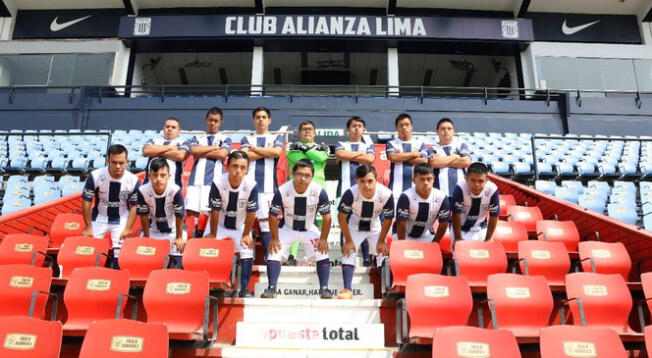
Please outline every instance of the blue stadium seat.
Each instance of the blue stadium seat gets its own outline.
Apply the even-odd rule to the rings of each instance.
[[[69,165],[69,161],[66,159],[62,157],[58,157],[51,160],[49,171],[61,173],[66,173]]]
[[[608,215],[611,217],[632,225],[636,225],[638,217],[636,209],[633,205],[623,204],[607,204]]]
[[[16,198],[12,200],[3,200],[3,203],[1,211],[1,215],[6,215],[20,210],[25,209],[31,206],[31,201],[27,198]]]
[[[555,182],[553,181],[540,180],[536,180],[535,183],[535,189],[548,194],[553,195],[555,194],[555,190],[557,186]]]
[[[530,176],[534,174],[534,173],[530,164],[526,162],[517,161],[519,162],[514,162],[513,165],[514,174],[518,176]]]
[[[78,157],[73,160],[70,166],[70,171],[88,172],[88,162],[86,158],[82,157]]]
[[[508,176],[511,175],[511,172],[509,163],[500,161],[495,161],[490,164],[490,165],[492,172],[498,175],[504,176]]]
[[[138,171],[144,171],[147,166],[149,159],[148,157],[141,157],[134,161],[133,170]]]
[[[606,207],[606,200],[602,199],[603,198],[593,196],[585,193],[578,197],[578,205],[602,214]]]
[[[61,196],[65,196],[79,192],[83,190],[83,183],[77,182],[72,182],[68,183],[64,183],[60,184],[61,192]]]
[[[643,224],[645,229],[649,231],[652,231],[652,212],[645,215],[644,214],[643,220]]]
[[[555,197],[577,204],[578,202],[578,198],[580,194],[580,192],[573,188],[565,187],[556,187],[554,193]]]

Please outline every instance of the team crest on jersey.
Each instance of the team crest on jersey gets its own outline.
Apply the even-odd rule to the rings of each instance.
[[[237,205],[238,209],[240,209],[245,208],[246,204],[246,200],[244,199],[239,199]]]

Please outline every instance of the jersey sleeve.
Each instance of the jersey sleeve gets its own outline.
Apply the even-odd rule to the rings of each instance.
[[[137,196],[139,192],[140,193],[139,187],[140,189],[140,179],[138,179],[135,184],[134,187],[133,191],[129,194],[128,202],[129,206],[134,206],[138,204],[138,198]]]
[[[465,143],[461,143],[459,150],[459,156],[462,157],[471,157],[470,151],[470,147]]]
[[[402,193],[399,198],[398,201],[396,208],[396,220],[401,221],[407,221],[409,218],[409,199],[406,194]]]
[[[352,212],[352,206],[354,199],[353,195],[350,189],[347,189],[340,199],[340,202],[338,206],[338,212],[346,214],[351,214]]]
[[[283,135],[279,135],[281,134],[277,135],[273,143],[273,147],[282,148],[284,143],[284,139]]]
[[[345,149],[341,141],[337,141],[335,146],[335,150],[336,152],[340,150],[345,150]]]
[[[421,144],[418,150],[421,158],[425,158],[427,154],[426,155],[427,147],[425,143],[426,142],[421,142]]]
[[[375,148],[374,144],[370,144],[367,146],[366,153],[367,154],[371,154],[375,156]]]
[[[145,146],[150,145],[154,145],[154,138],[150,138],[144,145]]]
[[[435,151],[434,147],[428,147],[425,152],[426,153],[422,153],[422,158],[432,159],[436,154],[436,149]]]
[[[222,141],[221,145],[220,146],[221,149],[225,149],[229,151],[231,150],[232,143],[232,139],[229,137],[225,137]]]
[[[500,203],[498,191],[495,191],[491,198],[490,199],[489,208],[489,212],[490,216],[499,216],[500,212]]]
[[[190,147],[197,146],[199,145],[199,141],[197,137],[198,136],[194,136],[189,140],[184,143],[184,144],[190,148]]]
[[[221,209],[221,196],[219,190],[215,184],[216,183],[212,183],[211,188],[209,194],[209,207],[211,210],[220,211]]]
[[[249,212],[254,212],[258,210],[258,191],[256,187],[257,186],[253,186],[246,204],[246,211]]]
[[[139,190],[138,189],[137,196],[137,215],[148,215],[150,211],[149,208],[148,204],[146,203],[141,191]]]
[[[279,190],[276,190],[275,192],[270,206],[269,213],[270,216],[278,217],[283,208],[282,196]]]
[[[247,136],[245,136],[241,138],[240,143],[240,149],[250,148],[250,144]]]
[[[461,214],[463,210],[463,206],[464,198],[462,189],[458,186],[456,186],[453,192],[452,199],[453,197],[453,207],[452,209],[453,213],[457,214]]]
[[[394,200],[393,195],[390,194],[390,195],[385,204],[383,208],[383,215],[384,219],[393,219],[395,215],[394,208]]]
[[[323,163],[327,160],[330,153],[324,151],[318,150],[314,147],[310,149],[305,153],[308,158],[309,159],[315,162],[322,163]]]
[[[446,222],[450,222],[451,220],[451,214],[450,201],[448,196],[445,196],[439,210],[438,217],[438,221],[443,223]]]
[[[92,174],[87,177],[84,188],[82,192],[82,199],[85,201],[92,201],[95,195],[95,191],[96,189],[93,176]]]
[[[178,150],[181,150],[189,152],[190,150],[190,148],[188,144],[188,141],[187,141],[180,143],[177,147]]]
[[[386,143],[386,153],[387,155],[396,153],[398,152],[397,148],[393,145],[391,141],[390,141]]]
[[[318,206],[317,211],[322,215],[330,214],[330,201],[326,192],[324,189],[321,189],[319,196]]]
[[[185,209],[184,204],[183,196],[182,195],[181,190],[178,190],[173,199],[173,209],[176,217],[183,217]]]

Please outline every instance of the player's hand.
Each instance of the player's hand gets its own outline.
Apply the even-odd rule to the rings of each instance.
[[[185,242],[182,237],[178,238],[174,241],[174,245],[175,245],[179,253],[183,253],[185,246]]]
[[[212,239],[216,238],[216,233],[209,233],[211,232],[207,233],[204,237],[205,238],[214,238]]]
[[[330,152],[330,147],[324,143],[321,143],[321,145],[317,146],[316,149],[322,151],[331,153]]]
[[[84,236],[92,237],[94,236],[93,234],[92,227],[90,226],[88,226],[83,229],[82,234]]]
[[[298,146],[298,150],[299,150],[304,153],[305,153],[312,148],[304,144],[299,144]]]
[[[299,148],[299,144],[297,143],[292,143],[288,146],[288,150],[291,151],[297,151],[301,150]]]
[[[242,247],[246,247],[252,249],[254,248],[254,244],[251,235],[247,234],[248,235],[243,235],[240,241],[241,248]]]
[[[318,251],[323,254],[327,254],[329,251],[329,246],[328,241],[324,239],[320,239],[317,246]]]
[[[342,255],[346,257],[347,256],[355,254],[356,250],[356,248],[354,242],[351,240],[345,240],[344,244],[342,247]]]
[[[273,239],[269,242],[268,247],[268,252],[272,254],[274,254],[280,251],[281,247],[281,245],[280,240],[276,239],[277,240]]]
[[[125,229],[120,235],[120,239],[123,240],[126,238],[131,237],[131,230]]]
[[[376,249],[378,255],[388,256],[388,249],[387,245],[384,240],[383,241],[379,241],[376,246],[377,246]]]

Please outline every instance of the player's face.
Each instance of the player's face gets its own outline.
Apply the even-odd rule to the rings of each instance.
[[[108,163],[109,173],[112,177],[117,178],[121,178],[124,173],[125,169],[128,164],[127,153],[121,153],[119,154],[113,154],[109,155]]]
[[[222,123],[222,117],[218,114],[209,114],[206,118],[205,120],[207,128],[207,133],[212,134],[214,134],[218,132],[220,127]]]
[[[477,195],[481,193],[484,188],[487,181],[487,175],[485,174],[471,173],[467,175],[466,180],[468,186],[472,194]]]
[[[293,173],[293,179],[295,183],[295,187],[298,191],[303,192],[307,188],[311,181],[313,176],[313,171],[308,167],[299,167]]]
[[[152,184],[152,186],[157,193],[162,193],[165,189],[167,187],[168,181],[170,177],[169,169],[164,167],[155,172],[150,170],[149,174],[149,180]]]
[[[269,126],[271,123],[271,117],[268,116],[266,111],[260,111],[256,112],[253,118],[254,127],[255,127],[257,131],[264,132],[268,131]]]
[[[352,121],[350,125],[347,129],[349,136],[349,138],[358,141],[361,137],[364,132],[365,128],[363,124],[360,122],[356,121]]]
[[[405,139],[410,138],[412,133],[413,127],[411,121],[406,118],[399,121],[396,126],[397,131],[400,138]]]
[[[432,190],[435,178],[433,174],[421,174],[419,175],[415,175],[412,180],[415,185],[415,188],[418,193],[423,196],[429,196]]]
[[[440,139],[440,141],[448,143],[449,142],[453,139],[455,132],[454,126],[450,123],[448,122],[444,122],[440,124],[440,125],[437,129],[437,133]]]
[[[360,178],[356,178],[356,182],[361,192],[364,196],[368,198],[372,197],[375,193],[376,183],[376,177],[373,172],[369,172],[364,177]]]
[[[228,173],[229,179],[233,185],[235,182],[239,185],[245,176],[248,170],[249,162],[245,159],[241,158],[239,159],[233,159],[229,162],[228,167]]]
[[[310,143],[314,142],[315,134],[315,129],[313,126],[309,125],[303,125],[299,130],[299,137],[302,142],[306,142]]]
[[[164,134],[164,138],[167,140],[171,140],[175,139],[179,136],[180,130],[180,128],[177,121],[171,120],[170,120],[165,121],[165,122],[163,130]]]

